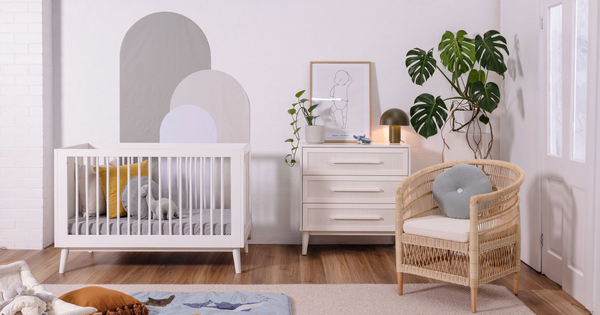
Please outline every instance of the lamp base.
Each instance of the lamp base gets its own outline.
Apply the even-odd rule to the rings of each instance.
[[[401,141],[401,126],[397,126],[391,125],[389,127],[389,142],[392,143],[400,143]]]

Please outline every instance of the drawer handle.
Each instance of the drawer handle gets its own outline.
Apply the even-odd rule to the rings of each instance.
[[[375,188],[355,189],[350,188],[348,189],[335,189],[333,188],[329,191],[334,192],[381,192],[383,191],[379,188]]]
[[[364,161],[331,161],[332,164],[381,164],[381,161],[377,160],[368,160]]]
[[[382,218],[381,217],[377,215],[357,216],[345,216],[339,215],[335,216],[331,216],[331,219],[336,220],[379,220]]]

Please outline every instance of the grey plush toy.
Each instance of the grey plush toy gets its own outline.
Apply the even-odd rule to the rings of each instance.
[[[33,296],[38,298],[46,303],[46,310],[39,310],[39,314],[48,314],[45,312],[51,310],[51,305],[52,295],[45,293],[27,294],[27,289],[21,282],[15,281],[8,288],[4,293],[4,301],[0,303],[0,311],[1,311],[16,298],[22,296]]]
[[[177,206],[174,202],[167,198],[161,198],[160,201],[155,199],[154,198],[151,193],[148,192],[148,185],[145,185],[140,188],[140,193],[142,197],[146,198],[147,205],[153,210],[150,211],[151,219],[158,219],[159,213],[162,217],[162,219],[169,219],[169,217],[175,218],[179,218],[179,210]],[[171,216],[169,216],[169,207],[171,207]]]

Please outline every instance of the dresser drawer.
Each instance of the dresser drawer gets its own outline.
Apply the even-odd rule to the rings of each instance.
[[[397,188],[406,176],[303,176],[303,203],[395,203],[395,193]]]
[[[395,204],[368,205],[352,204],[303,204],[303,231],[338,231],[375,232],[395,232]]]
[[[409,176],[409,153],[408,148],[402,148],[303,148],[303,175],[384,175],[405,176]]]

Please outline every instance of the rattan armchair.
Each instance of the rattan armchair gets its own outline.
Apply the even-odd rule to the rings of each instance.
[[[460,160],[437,165],[420,170],[404,180],[398,188],[396,194],[396,264],[398,276],[398,293],[402,296],[403,286],[403,272],[470,287],[472,312],[476,312],[477,287],[510,274],[514,274],[514,294],[518,293],[520,258],[520,213],[518,192],[524,179],[524,172],[520,167],[507,162],[492,160]],[[404,233],[403,229],[404,221],[414,218],[442,213],[435,201],[432,192],[433,182],[438,175],[453,166],[461,163],[474,165],[483,170],[492,184],[493,192],[486,194],[473,196],[470,200],[470,229],[468,242],[464,243]]]

